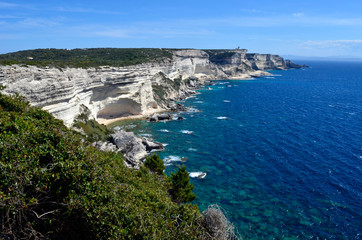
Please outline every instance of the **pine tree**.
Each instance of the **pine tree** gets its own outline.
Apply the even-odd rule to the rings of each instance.
[[[145,166],[149,168],[152,172],[156,172],[157,174],[162,175],[165,168],[164,164],[162,160],[157,154],[153,154],[152,156],[148,156],[146,157]]]
[[[171,195],[174,201],[178,202],[179,203],[183,203],[190,202],[196,199],[196,195],[192,192],[194,185],[190,183],[189,173],[186,171],[186,167],[183,165],[182,167],[178,167],[178,171],[175,173],[171,173],[171,176],[170,176],[172,184]]]

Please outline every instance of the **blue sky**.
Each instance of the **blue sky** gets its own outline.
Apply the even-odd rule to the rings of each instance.
[[[264,0],[254,1],[250,0],[228,1],[198,1],[194,0],[170,1],[149,1],[137,0],[129,1],[121,0],[115,1],[71,0],[0,0],[0,53],[4,53],[21,50],[39,48],[79,48],[102,47],[139,47],[172,48],[195,48],[199,49],[232,48],[239,46],[247,49],[251,52],[306,56],[329,56],[362,57],[362,4],[360,0],[344,1],[305,0],[301,1],[292,0],[276,1]]]

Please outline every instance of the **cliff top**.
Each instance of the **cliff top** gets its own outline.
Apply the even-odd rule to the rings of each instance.
[[[210,49],[206,50],[186,49],[144,48],[81,48],[71,50],[67,49],[57,49],[52,48],[48,49],[42,49],[26,50],[4,54],[0,54],[0,65],[12,65],[16,64],[23,65],[31,65],[43,67],[47,66],[52,67],[64,68],[65,67],[77,67],[84,68],[104,66],[109,66],[120,67],[133,65],[156,61],[161,61],[165,59],[171,59],[173,55],[181,57],[191,56],[196,57],[208,57],[209,54],[211,60],[215,58],[216,62],[220,58],[230,57],[236,53],[241,52],[245,53],[247,49]]]
[[[121,67],[154,61],[159,61],[166,58],[171,59],[172,57],[172,51],[167,49],[151,48],[86,48],[82,49],[74,49],[70,50],[64,49],[40,49],[20,51],[11,53],[3,54],[0,55],[0,65],[22,64],[27,65],[61,67],[79,67],[83,68],[105,66],[104,65]]]
[[[221,64],[230,63],[230,59],[236,56],[242,57],[252,58],[255,56],[276,56],[280,58],[278,55],[247,53],[247,50],[238,48],[234,49],[177,49],[155,48],[81,48],[71,50],[67,49],[52,49],[41,49],[27,50],[4,54],[0,54],[0,65],[12,65],[16,64],[26,66],[31,65],[41,67],[52,67],[63,68],[67,67],[82,68],[98,67],[103,66],[121,67],[140,64],[150,62],[161,62],[165,60],[169,60],[173,58],[173,56],[180,57],[194,57],[209,58],[210,61],[217,64]]]

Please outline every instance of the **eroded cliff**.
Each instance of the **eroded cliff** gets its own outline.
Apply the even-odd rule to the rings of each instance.
[[[14,65],[0,66],[0,84],[6,86],[5,93],[12,93],[17,92],[27,98],[33,106],[39,106],[48,111],[58,118],[63,120],[68,126],[72,124],[75,118],[79,114],[83,105],[88,108],[95,119],[110,119],[125,116],[143,115],[167,109],[167,99],[178,99],[189,95],[206,80],[217,79],[241,79],[268,73],[257,70],[284,69],[295,66],[286,64],[283,58],[274,55],[262,54],[246,54],[246,50],[169,50],[172,54],[172,58],[164,58],[158,61],[123,67],[103,66],[87,68],[71,68],[41,67],[25,65]]]

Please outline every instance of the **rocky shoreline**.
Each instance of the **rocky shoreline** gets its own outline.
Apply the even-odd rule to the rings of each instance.
[[[267,75],[266,70],[297,68],[303,67],[285,60],[279,56],[267,54],[247,54],[245,49],[222,50],[199,50],[190,49],[186,50],[169,50],[173,58],[123,67],[105,66],[85,68],[69,68],[41,67],[29,65],[8,65],[0,66],[0,84],[7,88],[3,92],[9,94],[17,92],[27,98],[32,105],[48,111],[58,118],[64,121],[67,126],[71,126],[76,116],[80,114],[83,106],[88,108],[92,117],[102,123],[108,124],[112,119],[140,117],[169,109],[167,107],[171,100],[181,99],[190,94],[207,80],[228,79],[243,79]]]
[[[187,110],[181,105],[174,103],[196,94],[196,90],[210,83],[210,80],[238,80],[255,78],[273,75],[265,70],[280,70],[304,67],[285,60],[278,55],[264,54],[247,54],[247,50],[243,49],[223,50],[199,50],[189,49],[185,50],[169,50],[173,58],[158,61],[123,67],[101,66],[97,68],[56,68],[18,65],[0,66],[0,85],[5,86],[4,94],[20,93],[29,101],[31,105],[39,107],[50,112],[57,118],[62,120],[70,128],[78,116],[82,115],[85,109],[89,118],[97,121],[101,124],[108,125],[117,120],[137,118],[145,118],[152,122],[171,120],[171,115],[167,112],[178,112]],[[140,139],[130,133],[121,130],[111,134],[111,142],[94,142],[93,146],[104,151],[121,151],[126,158],[128,166],[139,167],[147,154],[156,148],[161,151],[161,146],[147,139]]]
[[[144,119],[152,121],[160,121],[164,120],[161,114],[161,119],[155,119],[161,113],[173,112],[186,111],[186,109],[180,104],[176,104],[175,102],[183,100],[197,93],[196,90],[208,85],[213,85],[213,81],[224,80],[248,80],[268,76],[274,76],[270,73],[265,71],[256,71],[252,73],[242,74],[237,76],[231,77],[227,79],[207,79],[201,82],[196,85],[188,86],[188,88],[181,91],[180,95],[176,98],[170,98],[167,105],[160,109],[152,109],[141,114],[135,115],[122,116],[113,118],[98,118],[97,121],[101,124],[108,125],[120,120],[137,119]],[[169,118],[165,120],[170,120]]]

